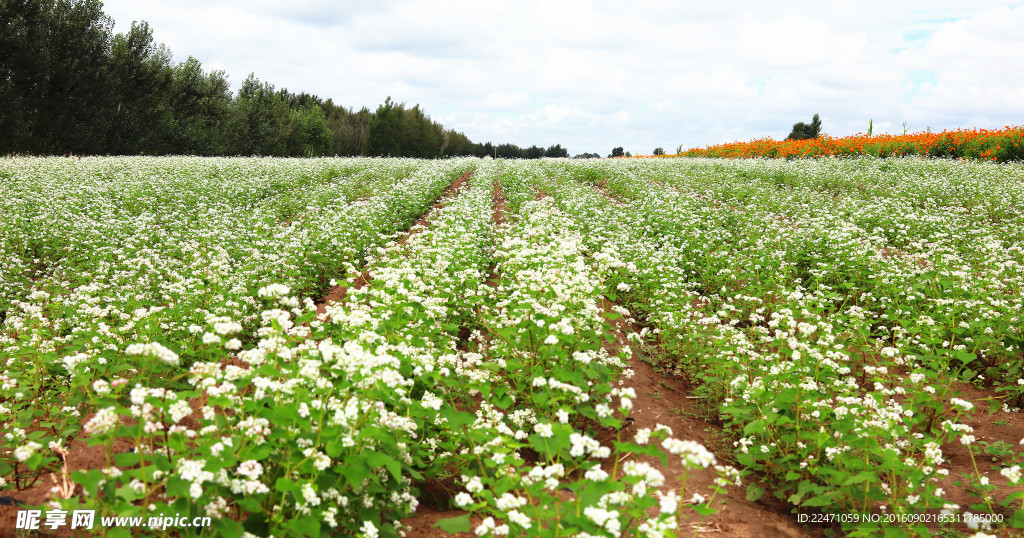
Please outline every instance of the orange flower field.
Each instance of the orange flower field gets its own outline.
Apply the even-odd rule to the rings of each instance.
[[[733,158],[790,158],[832,156],[871,155],[882,157],[913,155],[988,160],[1002,162],[1024,159],[1024,125],[1004,127],[1000,130],[974,129],[900,135],[883,135],[869,136],[863,133],[841,138],[833,138],[826,135],[816,139],[779,141],[769,138],[756,139],[748,142],[733,142],[682,151],[678,156]]]

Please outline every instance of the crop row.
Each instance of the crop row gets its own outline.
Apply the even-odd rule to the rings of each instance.
[[[933,162],[929,171],[901,161],[884,163],[924,175],[894,178],[871,170],[877,160],[781,166],[773,163],[714,163],[709,171],[700,160],[673,165],[643,164],[598,164],[589,168],[551,164],[547,188],[562,206],[590,225],[592,241],[613,245],[632,267],[616,277],[626,305],[645,313],[660,355],[681,373],[701,381],[703,392],[737,437],[737,462],[767,478],[777,495],[804,509],[867,513],[881,506],[897,514],[952,508],[944,495],[949,470],[941,446],[957,441],[968,447],[975,439],[961,419],[974,405],[954,396],[957,378],[995,387],[991,408],[1008,410],[1020,404],[1022,222],[1004,204],[1021,196],[1022,181],[1001,168],[981,169],[989,175],[965,173],[978,165]],[[859,188],[837,193],[837,182],[852,177],[864,188],[885,193],[865,196]],[[995,511],[995,499],[984,493],[970,510]],[[988,206],[987,219],[955,206],[981,200],[972,207]],[[971,482],[988,485],[990,478],[975,467]],[[960,200],[939,193],[959,189],[965,194]],[[882,190],[881,182],[891,182],[896,188]]]

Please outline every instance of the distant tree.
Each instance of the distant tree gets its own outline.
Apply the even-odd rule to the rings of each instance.
[[[153,42],[152,32],[146,22],[132,24],[130,33],[114,35],[109,58],[107,82],[109,86],[108,100],[106,104],[109,129],[107,136],[107,151],[118,154],[166,153],[170,150],[174,135],[172,111],[169,106],[173,70],[170,50]]]
[[[566,148],[562,148],[560,144],[554,144],[556,145],[549,146],[545,152],[544,157],[568,157],[568,152]]]
[[[204,71],[200,62],[193,57],[173,68],[169,93],[169,101],[173,122],[170,145],[174,154],[223,155],[229,151],[231,120],[235,105],[225,73],[221,71]]]
[[[630,152],[626,152],[625,155],[625,157],[632,157],[631,153]]]
[[[401,153],[397,137],[401,121],[401,113],[404,106],[393,104],[389,95],[384,104],[379,106],[370,121],[363,150],[363,155],[372,156],[391,156],[398,157]]]
[[[600,158],[600,154],[596,153],[580,153],[582,154],[578,154],[573,157],[575,159],[581,159]]]
[[[821,122],[818,114],[814,114],[811,124],[806,124],[802,122],[794,123],[791,133],[787,136],[787,140],[796,140],[815,139],[819,137],[821,133]]]
[[[522,157],[522,150],[514,144],[507,143],[505,144],[501,144],[495,147],[495,151],[498,158],[516,159]]]
[[[653,150],[653,155],[657,156],[664,155],[665,151],[663,147],[658,147]]]
[[[0,0],[0,154],[19,153],[256,155],[386,155],[427,158],[461,155],[495,156],[513,158],[569,155],[561,146],[521,148],[513,144],[478,143],[431,120],[418,105],[408,108],[389,99],[374,112],[365,107],[356,112],[307,92],[293,93],[250,75],[233,96],[224,71],[205,72],[195,57],[173,66],[171,50],[153,41],[153,32],[147,22],[134,22],[127,33],[115,34],[113,21],[103,12],[101,0]]]
[[[244,155],[280,156],[287,154],[287,142],[290,135],[291,115],[288,104],[280,93],[274,91],[274,86],[268,82],[262,82],[251,73],[240,88],[235,102],[234,153]]]
[[[616,147],[615,149],[614,147],[610,156],[611,157],[622,157],[624,154],[624,148],[622,147]]]
[[[289,150],[289,154],[295,155],[296,150],[307,156],[321,155],[328,150],[333,134],[327,123],[325,113],[321,107],[315,104],[291,110],[293,127]]]
[[[108,65],[112,34],[113,22],[102,10],[102,3],[98,0],[2,0],[0,4],[0,152],[25,151],[40,153],[96,153],[105,150],[109,122],[105,106],[110,97]]]
[[[324,106],[328,125],[332,132],[331,154],[345,156],[354,156],[362,154],[364,145],[368,130],[370,121],[373,116],[372,112],[366,107],[361,108],[357,113],[339,106],[335,106],[329,99]]]

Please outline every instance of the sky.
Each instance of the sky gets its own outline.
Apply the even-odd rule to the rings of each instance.
[[[249,74],[293,93],[305,91],[348,107],[374,109],[386,99],[420,106],[432,119],[467,135],[472,141],[547,146],[559,143],[573,155],[587,151],[607,155],[618,145],[635,154],[650,154],[658,146],[668,151],[766,137],[784,139],[794,124],[821,115],[823,133],[838,137],[867,131],[871,119],[876,134],[1024,124],[1024,1],[904,0],[694,2],[687,0],[616,2],[577,0],[421,0],[365,2],[309,0],[105,0],[104,9],[120,32],[128,32],[132,21],[148,21],[157,42],[168,45],[177,63],[195,56],[207,70],[224,70],[235,91]]]

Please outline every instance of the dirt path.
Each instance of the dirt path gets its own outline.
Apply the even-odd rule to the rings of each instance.
[[[630,415],[633,421],[623,432],[631,437],[637,430],[645,428],[653,430],[659,425],[670,426],[675,438],[699,442],[715,454],[720,464],[728,464],[730,447],[722,447],[725,436],[720,426],[698,418],[697,406],[687,386],[681,381],[656,372],[642,357],[640,350],[630,344],[625,335],[640,330],[624,317],[609,321],[614,328],[615,343],[605,346],[611,354],[625,347],[632,347],[633,353],[630,366],[635,374],[626,383],[637,392]],[[803,528],[796,523],[787,506],[782,503],[771,503],[770,496],[766,494],[759,503],[746,500],[746,480],[743,488],[729,487],[725,495],[716,497],[713,507],[719,511],[701,520],[700,516],[691,511],[692,519],[680,521],[680,535],[687,535],[697,530],[701,533],[720,533],[724,536],[737,537],[792,537],[823,536],[821,529]],[[666,477],[665,491],[673,489],[678,492],[685,482],[685,489],[680,496],[685,504],[696,492],[711,499],[711,486],[717,475],[713,469],[686,471],[678,457],[668,456],[668,466],[664,465],[659,457],[643,456],[636,459],[657,467]],[[605,313],[610,313],[614,305],[606,300],[602,306]]]

